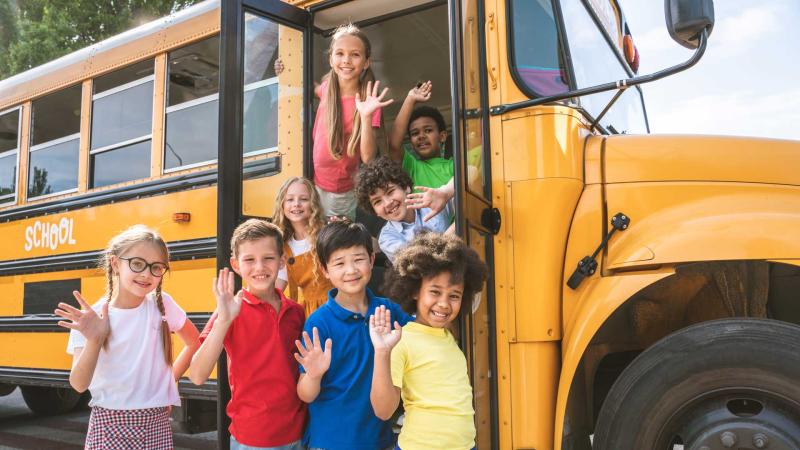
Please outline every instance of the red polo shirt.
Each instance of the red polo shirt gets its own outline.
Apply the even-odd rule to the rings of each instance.
[[[229,380],[232,396],[227,406],[227,413],[231,420],[229,431],[240,444],[258,447],[271,447],[285,445],[301,439],[306,419],[306,405],[297,397],[296,386],[299,375],[297,362],[294,358],[295,340],[301,337],[305,316],[303,307],[289,299],[276,289],[281,301],[280,313],[245,290],[240,313],[230,326],[224,340],[224,347],[227,353]],[[201,343],[210,332],[217,316],[215,311],[200,336]]]

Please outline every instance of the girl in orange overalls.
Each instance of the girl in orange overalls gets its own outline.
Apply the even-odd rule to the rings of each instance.
[[[320,270],[315,248],[317,234],[324,224],[319,196],[311,181],[302,177],[292,177],[285,182],[278,192],[275,202],[275,210],[272,220],[284,233],[284,253],[287,259],[285,268],[280,271],[276,285],[277,289],[289,288],[287,296],[304,306],[307,317],[327,300],[327,293],[333,287]]]

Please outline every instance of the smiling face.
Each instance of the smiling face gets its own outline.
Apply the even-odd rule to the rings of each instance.
[[[366,249],[361,245],[357,245],[352,247],[338,249],[332,252],[327,262],[327,268],[323,268],[323,273],[339,291],[339,295],[343,294],[349,297],[355,297],[362,296],[370,279],[375,256],[369,254]]]
[[[436,328],[443,328],[458,317],[461,307],[464,288],[464,283],[451,284],[451,277],[449,272],[443,272],[435,276],[423,278],[420,287],[417,297],[416,321],[421,324]]]
[[[432,117],[423,116],[416,119],[409,124],[409,135],[412,146],[423,160],[439,156],[441,145],[445,142],[447,135],[447,131],[440,131],[436,122]]]
[[[149,264],[157,262],[167,265],[168,263],[166,256],[156,244],[147,242],[142,242],[132,246],[117,257],[112,255],[111,263],[114,271],[119,277],[119,295],[137,299],[141,299],[156,288],[163,277],[153,276],[149,268],[137,273],[131,269],[128,261],[120,258],[140,258],[144,260]]]
[[[236,273],[240,275],[251,293],[260,298],[266,298],[274,289],[276,277],[283,264],[281,252],[277,245],[276,239],[271,237],[264,237],[257,239],[243,241],[238,246],[237,257],[231,259],[231,265]]]
[[[298,223],[308,224],[311,213],[311,194],[304,183],[298,181],[293,183],[287,188],[282,207],[283,213],[287,220],[293,224]]]
[[[388,221],[402,221],[409,222],[413,220],[414,212],[406,207],[405,201],[408,190],[402,188],[395,183],[389,182],[385,189],[381,188],[375,189],[369,196],[369,200],[375,214],[381,218]]]
[[[339,78],[340,82],[344,82],[356,80],[369,65],[369,60],[364,43],[360,38],[352,35],[343,35],[332,42],[329,62],[332,69]]]

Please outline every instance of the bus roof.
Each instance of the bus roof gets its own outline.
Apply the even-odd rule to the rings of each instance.
[[[54,91],[144,59],[150,58],[159,53],[217,33],[220,25],[219,7],[221,0],[207,0],[201,3],[111,37],[96,44],[71,53],[52,61],[0,81],[0,111]]]

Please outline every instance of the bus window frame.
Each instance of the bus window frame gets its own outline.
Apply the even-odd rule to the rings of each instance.
[[[94,102],[99,99],[127,90],[152,81],[155,89],[155,74],[142,78],[99,93],[92,95],[92,120],[94,117]],[[152,125],[151,132],[145,135],[140,136],[123,141],[97,148],[91,148],[91,142],[89,153],[91,155],[101,153],[141,142],[148,139],[152,139]],[[91,139],[92,130],[90,126],[90,141]],[[153,119],[151,111],[151,124]],[[90,173],[92,168],[90,166]]]
[[[518,88],[529,98],[536,98],[545,96],[531,89],[523,80],[516,65],[515,52],[513,5],[514,1],[521,1],[519,0],[506,0],[506,9],[507,13],[506,24],[507,59],[510,73],[512,79]],[[573,90],[577,89],[569,45],[564,27],[560,0],[549,0],[553,10],[557,36],[561,43],[559,52],[565,67],[566,82],[569,90]]]
[[[30,178],[31,160],[30,156],[35,152],[48,149],[49,148],[64,143],[77,140],[80,147],[80,130],[78,132],[36,145],[29,148],[28,167],[26,168],[28,171],[28,182],[30,182]],[[78,185],[80,184],[80,180],[78,176],[76,176],[76,187],[46,194],[31,196],[29,192],[26,193],[26,199],[34,201],[62,195],[70,194],[78,192]],[[80,151],[77,158],[80,159]],[[29,188],[26,185],[26,190]]]
[[[20,105],[0,111],[0,116],[12,113],[16,110],[18,113],[17,140],[17,144],[15,149],[5,151],[0,154],[0,158],[7,157],[16,151],[16,160],[14,180],[15,180],[15,189],[13,195],[8,193],[5,197],[0,197],[0,207],[4,207],[13,205],[17,203],[19,199],[19,194],[20,188],[19,184],[20,178],[20,149],[22,141],[21,130],[23,114],[23,105]]]

